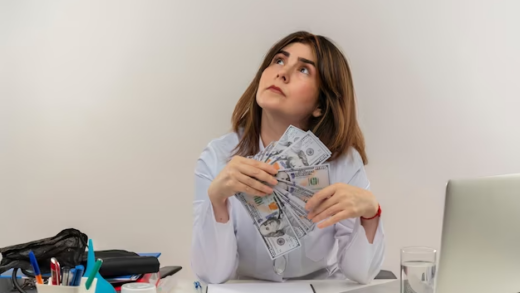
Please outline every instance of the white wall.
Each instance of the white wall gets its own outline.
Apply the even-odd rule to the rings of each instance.
[[[97,248],[123,248],[136,251],[163,251],[163,264],[179,264],[185,266],[184,277],[189,276],[189,256],[194,163],[207,141],[228,131],[233,106],[250,81],[267,49],[278,39],[298,28],[330,36],[343,48],[350,61],[355,80],[362,126],[367,138],[370,163],[367,167],[374,191],[382,202],[388,247],[385,267],[397,273],[400,246],[421,244],[439,247],[445,182],[450,178],[520,172],[520,57],[520,1],[318,1],[230,1],[3,1],[0,5],[0,247],[53,235],[64,227],[76,227],[94,238]]]

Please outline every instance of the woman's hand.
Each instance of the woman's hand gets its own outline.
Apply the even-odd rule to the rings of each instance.
[[[212,182],[208,189],[208,194],[213,204],[224,204],[227,198],[239,192],[244,192],[251,195],[264,196],[272,193],[273,189],[267,185],[261,182],[262,181],[272,185],[276,185],[277,181],[274,176],[278,172],[273,166],[266,163],[238,156],[234,156],[226,166]]]
[[[316,223],[328,218],[328,219],[319,224],[317,228],[324,228],[332,225],[342,220],[350,218],[362,217],[369,218],[374,216],[378,211],[378,203],[373,194],[367,190],[353,186],[341,183],[336,183],[325,188],[316,193],[306,204],[306,209],[310,211],[307,217]]]

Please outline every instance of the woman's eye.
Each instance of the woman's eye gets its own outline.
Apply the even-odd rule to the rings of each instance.
[[[309,74],[309,70],[308,69],[304,67],[305,68],[301,68],[300,71],[301,72],[305,74]]]
[[[283,65],[283,60],[281,58],[277,58],[276,60],[275,58],[275,64],[278,64]]]

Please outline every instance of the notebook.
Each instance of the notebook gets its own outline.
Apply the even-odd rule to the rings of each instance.
[[[273,293],[315,293],[314,287],[310,284],[306,283],[236,283],[232,284],[226,284],[208,285],[207,289],[207,293]]]

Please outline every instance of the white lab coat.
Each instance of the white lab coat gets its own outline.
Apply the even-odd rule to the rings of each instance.
[[[373,243],[369,243],[359,218],[347,219],[325,229],[316,228],[302,239],[302,247],[287,254],[287,262],[285,270],[282,275],[276,274],[271,260],[258,232],[246,210],[234,196],[229,198],[228,205],[230,220],[226,223],[216,222],[207,192],[209,186],[212,181],[226,165],[239,139],[237,133],[230,133],[210,142],[204,150],[197,162],[195,176],[194,218],[191,261],[192,269],[199,279],[207,283],[221,283],[231,279],[251,278],[275,281],[282,281],[286,279],[305,278],[315,279],[328,278],[347,278],[363,284],[371,282],[379,271],[383,261],[385,248],[383,227],[380,221]],[[369,185],[362,160],[358,152],[353,149],[347,154],[331,163],[331,183],[341,182],[367,189]],[[265,147],[260,142],[260,148]]]

